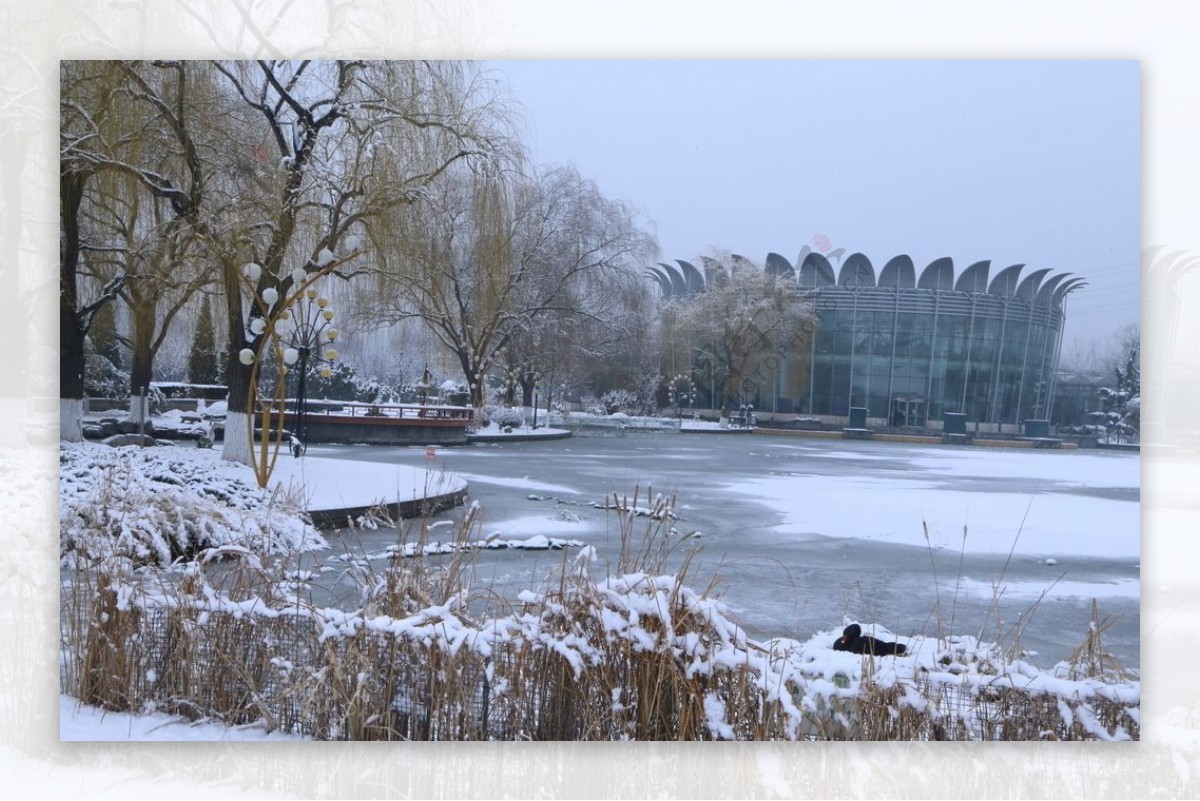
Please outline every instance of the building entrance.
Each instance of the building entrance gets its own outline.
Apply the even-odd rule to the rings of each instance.
[[[926,402],[924,398],[907,396],[898,396],[893,398],[891,405],[890,425],[897,427],[910,426],[925,426],[925,412]]]

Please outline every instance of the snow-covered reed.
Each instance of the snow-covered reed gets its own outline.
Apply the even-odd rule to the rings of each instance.
[[[123,556],[139,564],[165,566],[183,558],[193,558],[206,549],[234,544],[264,553],[289,553],[326,547],[326,542],[308,520],[298,499],[279,489],[260,489],[244,466],[219,460],[211,451],[189,447],[115,448],[94,443],[63,443],[60,448],[60,548],[65,560],[85,563]]]
[[[633,495],[608,504],[619,522],[621,545],[615,565],[602,562],[591,546],[567,553],[552,579],[507,601],[476,581],[471,547],[426,554],[429,523],[398,531],[398,547],[417,554],[375,569],[365,560],[347,560],[345,570],[359,592],[358,602],[335,609],[312,602],[316,577],[240,544],[202,550],[180,575],[160,582],[119,556],[82,566],[63,587],[64,691],[90,704],[123,711],[158,710],[238,724],[250,722],[319,739],[756,740],[795,739],[1137,739],[1141,685],[1091,657],[1047,671],[1006,655],[1005,649],[964,636],[908,641],[909,656],[863,657],[830,649],[836,631],[819,632],[808,641],[751,641],[711,589],[694,590],[692,540],[674,530],[673,499]],[[471,509],[452,541],[463,544],[479,541],[477,510]],[[1102,654],[1101,625],[1091,626],[1086,654]]]

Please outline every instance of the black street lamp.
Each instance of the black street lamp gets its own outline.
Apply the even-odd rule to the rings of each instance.
[[[537,420],[539,401],[539,390],[538,385],[541,379],[541,371],[534,370],[526,373],[527,382],[531,385],[532,389],[533,417],[532,424],[532,428],[536,430],[538,426]]]
[[[696,387],[693,380],[685,374],[679,374],[672,378],[668,387],[668,400],[675,406],[678,419],[682,419],[682,409],[684,403],[689,403],[692,417],[695,418]],[[682,388],[686,383],[686,389]]]
[[[428,367],[425,366],[419,386],[421,393],[421,405],[428,405],[428,400],[431,387],[432,377]]]
[[[311,363],[322,365],[319,373],[323,379],[332,376],[332,364],[338,355],[333,346],[340,332],[331,326],[335,314],[329,307],[329,301],[310,286],[289,310],[292,326],[290,332],[280,332],[285,345],[284,362],[290,367],[295,364],[298,371],[295,418],[296,422],[292,445],[293,454],[297,457],[306,451],[308,441],[306,416],[307,408],[307,396],[306,379]]]

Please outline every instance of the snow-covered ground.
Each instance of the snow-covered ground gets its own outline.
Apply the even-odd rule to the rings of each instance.
[[[872,540],[886,543],[924,547],[927,525],[930,546],[961,549],[966,526],[966,548],[973,553],[985,552],[1048,555],[1082,552],[1091,557],[1138,559],[1140,551],[1140,508],[1126,496],[1139,490],[1139,459],[1099,452],[1040,452],[1039,450],[926,448],[907,460],[911,470],[828,475],[815,472],[742,479],[732,486],[785,515],[779,531],[789,534],[818,533],[823,536]],[[840,452],[830,447],[819,459],[876,461],[887,458],[887,453]],[[1031,482],[1055,485],[1053,495],[1025,489]],[[1022,491],[999,491],[1019,483]],[[1105,492],[1123,497],[1096,497]]]
[[[571,432],[566,429],[541,425],[536,429],[529,425],[521,426],[500,426],[491,424],[480,429],[475,433],[468,434],[468,440],[476,442],[494,442],[517,441],[544,439],[556,439],[570,436]]]
[[[155,712],[135,715],[127,713],[108,711],[80,704],[77,699],[61,695],[59,712],[60,726],[60,740],[66,741],[298,741],[304,738],[267,731],[262,725],[228,726],[220,722],[206,721],[193,722],[179,716]]]
[[[441,470],[419,468],[408,465],[326,459],[311,454],[297,458],[282,452],[272,475],[272,485],[300,493],[307,510],[323,510],[366,506],[378,503],[404,502],[456,492],[468,486],[464,478]]]

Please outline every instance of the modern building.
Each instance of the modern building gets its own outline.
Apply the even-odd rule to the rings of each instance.
[[[782,280],[790,281],[814,304],[815,324],[807,335],[797,338],[766,385],[756,385],[752,401],[759,410],[820,416],[847,416],[853,407],[867,409],[866,415],[896,425],[919,426],[941,422],[945,413],[964,413],[968,422],[1021,425],[1026,419],[1049,419],[1054,405],[1056,371],[1065,319],[1064,301],[1071,292],[1085,285],[1083,279],[1045,269],[1025,270],[1025,265],[1006,266],[989,276],[990,261],[975,262],[956,274],[951,258],[940,258],[919,270],[907,254],[889,259],[878,271],[866,256],[857,252],[836,263],[818,252],[805,252],[797,268],[776,252],[767,256],[764,270]],[[690,263],[677,260],[678,267],[663,262],[648,271],[667,297],[704,290],[707,275]]]

